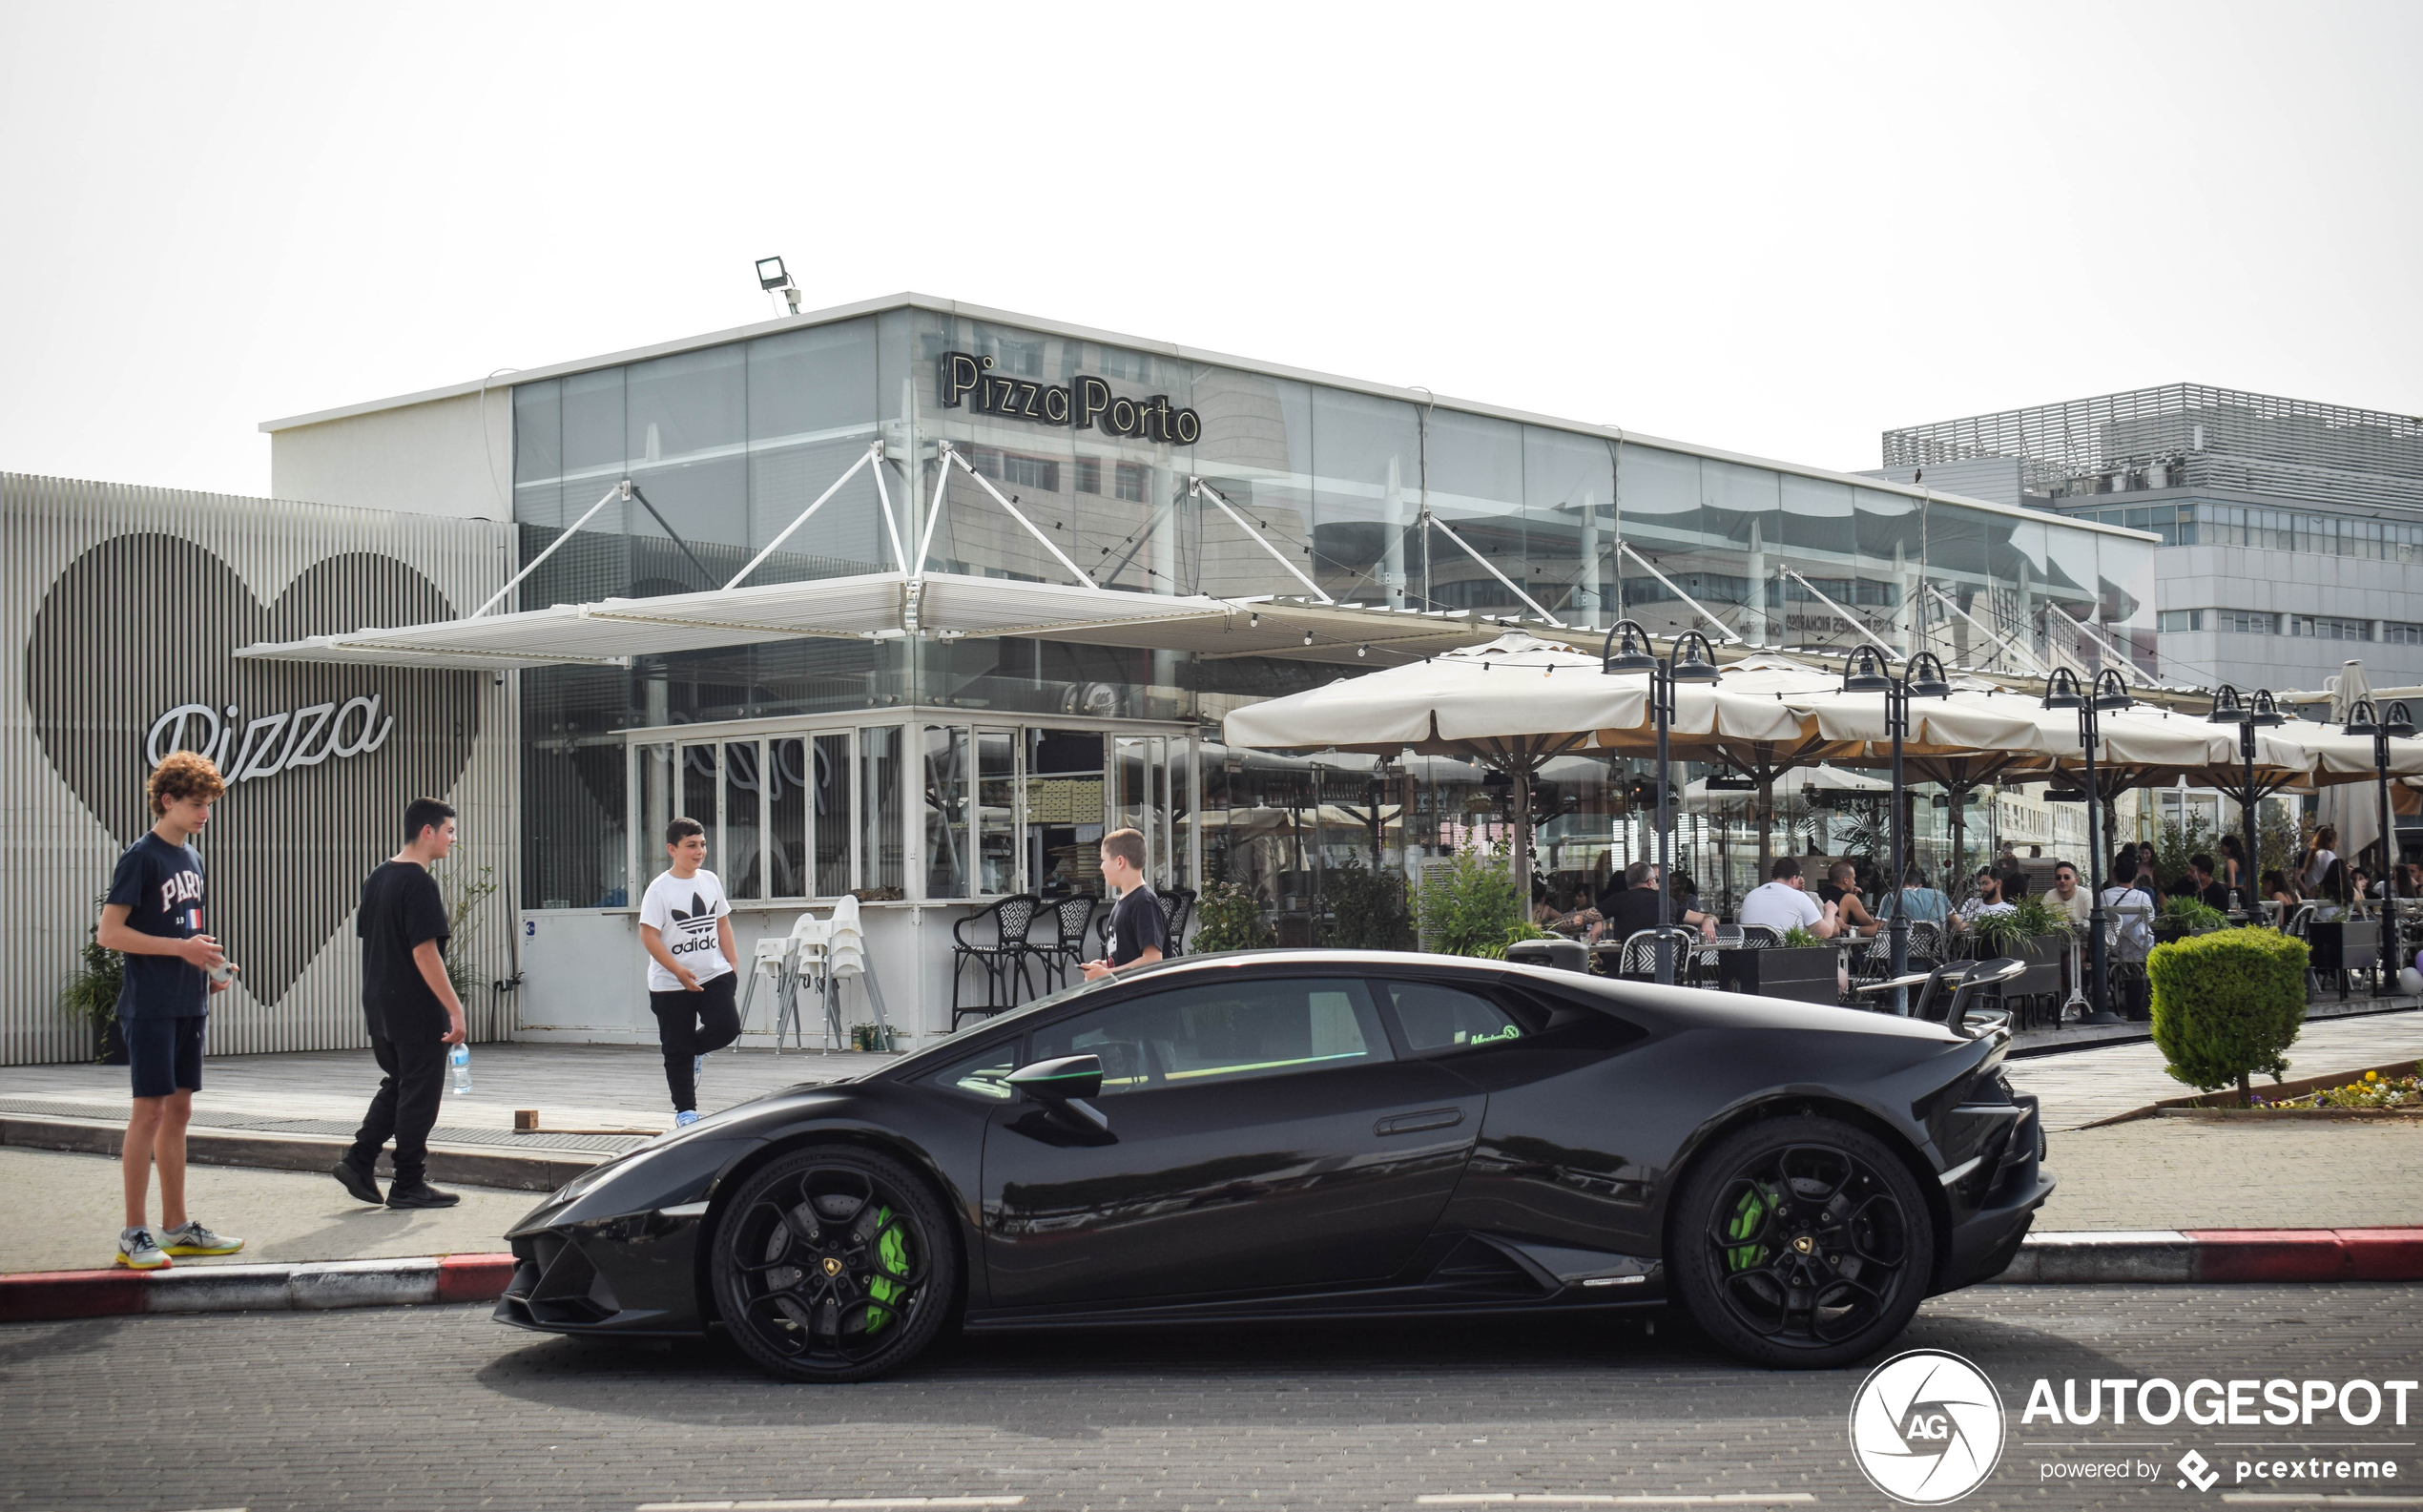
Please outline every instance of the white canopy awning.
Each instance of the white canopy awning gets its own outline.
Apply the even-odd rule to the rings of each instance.
[[[565,664],[623,665],[632,657],[801,638],[876,640],[919,635],[949,639],[1012,636],[1225,655],[1266,655],[1375,667],[1492,639],[1503,626],[1468,614],[1419,613],[1289,599],[1225,600],[1200,595],[1162,595],[1014,579],[894,571],[637,598],[621,598],[398,628],[378,628],[241,648],[236,655],[254,659],[454,668],[508,668]]]

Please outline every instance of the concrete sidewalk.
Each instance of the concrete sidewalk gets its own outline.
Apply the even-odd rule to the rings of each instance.
[[[455,1186],[463,1200],[456,1208],[431,1211],[395,1211],[358,1203],[328,1175],[192,1165],[188,1174],[188,1211],[214,1230],[245,1238],[245,1250],[232,1256],[177,1259],[176,1269],[260,1262],[341,1260],[502,1251],[504,1232],[541,1200],[534,1193]],[[0,1226],[0,1273],[97,1269],[113,1265],[122,1215],[119,1163],[108,1157],[0,1148],[0,1190],[8,1192],[12,1212],[37,1219]],[[155,1184],[149,1218],[160,1222]]]
[[[2048,1130],[2073,1129],[2170,1098],[2193,1095],[2195,1089],[2167,1076],[2161,1052],[2148,1041],[2010,1061],[2007,1073],[2016,1088],[2039,1096]],[[2359,1070],[2382,1064],[2423,1057],[2423,1008],[2355,1018],[2309,1021],[2288,1054],[2291,1079]]]

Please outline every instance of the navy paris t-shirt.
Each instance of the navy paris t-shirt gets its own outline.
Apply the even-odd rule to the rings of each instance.
[[[114,872],[105,904],[128,906],[128,925],[140,934],[181,940],[204,933],[203,917],[205,895],[203,862],[191,844],[173,845],[152,831],[125,850]],[[173,956],[128,954],[116,1011],[121,1022],[207,1015],[210,982],[203,970]]]

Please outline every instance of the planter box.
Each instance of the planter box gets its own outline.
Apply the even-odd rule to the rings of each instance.
[[[1718,955],[1718,986],[1723,990],[1833,1005],[1840,1003],[1837,966],[1840,951],[1834,946],[1719,950]]]
[[[2027,963],[2027,970],[2003,987],[2005,996],[2026,996],[2042,993],[2057,994],[2063,990],[2062,976],[2072,939],[2066,931],[2030,937],[2021,942],[2015,957]]]
[[[2310,969],[2318,973],[2370,969],[2377,963],[2380,944],[2379,923],[2374,921],[2344,921],[2326,922],[2317,922],[2309,924]]]

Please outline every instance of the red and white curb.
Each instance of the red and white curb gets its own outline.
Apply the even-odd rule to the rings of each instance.
[[[283,1264],[194,1265],[142,1273],[121,1269],[0,1275],[0,1322],[150,1314],[303,1310],[493,1301],[501,1295],[517,1264],[508,1253],[427,1257]]]
[[[2398,1228],[2288,1230],[2109,1231],[2031,1233],[1998,1282],[2020,1284],[2423,1281],[2423,1227]]]

